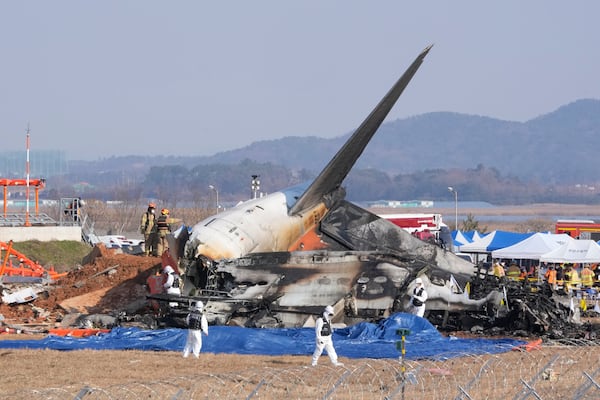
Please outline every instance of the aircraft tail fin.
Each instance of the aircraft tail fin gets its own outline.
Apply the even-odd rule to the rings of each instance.
[[[433,45],[431,45],[424,49],[358,128],[292,207],[289,212],[290,215],[299,213],[321,202],[324,195],[332,192],[339,187],[385,118],[400,96],[420,66]]]

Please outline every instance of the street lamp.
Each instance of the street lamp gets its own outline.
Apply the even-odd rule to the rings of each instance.
[[[449,186],[448,189],[450,192],[454,193],[455,203],[455,228],[458,232],[458,200],[457,202],[458,194],[457,192],[453,187]]]
[[[261,176],[259,175],[252,175],[251,188],[253,194],[253,198],[256,199],[257,197],[257,193],[260,188],[260,181],[258,178]]]
[[[213,185],[212,184],[208,186],[209,188],[210,189],[215,191],[216,199],[216,213],[219,213],[219,207],[220,209],[219,202],[219,197],[217,188]]]

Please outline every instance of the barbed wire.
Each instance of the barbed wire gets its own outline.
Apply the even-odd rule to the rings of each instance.
[[[70,386],[40,390],[26,390],[9,396],[15,399],[79,399],[92,400],[115,399],[283,399],[457,399],[558,399],[600,399],[600,346],[583,345],[580,341],[578,346],[566,346],[559,344],[544,345],[542,350],[522,351],[507,358],[501,354],[467,355],[462,357],[431,360],[405,360],[405,375],[401,373],[402,369],[401,360],[389,359],[369,359],[351,360],[345,368],[323,365],[318,367],[302,366],[279,368],[270,366],[236,373],[201,373],[162,380],[131,383],[106,387]]]

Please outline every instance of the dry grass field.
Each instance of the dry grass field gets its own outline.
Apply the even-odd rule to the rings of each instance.
[[[0,398],[13,399],[243,399],[316,399],[321,398],[344,399],[444,399],[455,398],[490,399],[527,398],[554,399],[561,398],[600,399],[600,388],[591,382],[599,380],[600,354],[598,347],[559,347],[545,346],[530,352],[512,351],[495,355],[468,356],[441,361],[407,360],[404,365],[405,371],[403,382],[402,363],[397,359],[342,359],[344,367],[332,367],[324,358],[318,367],[309,366],[311,356],[257,356],[203,353],[199,359],[184,359],[176,352],[110,351],[83,350],[64,352],[49,350],[0,350],[0,359],[4,368],[0,380]]]

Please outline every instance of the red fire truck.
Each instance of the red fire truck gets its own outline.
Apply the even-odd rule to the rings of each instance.
[[[422,240],[434,242],[446,247],[452,244],[452,239],[451,234],[448,228],[442,221],[442,215],[433,213],[429,214],[419,213],[407,213],[405,214],[380,214],[379,216],[389,221],[402,228]]]
[[[563,233],[569,234],[571,237],[581,239],[590,239],[596,241],[600,241],[600,224],[592,220],[557,220],[554,232],[558,234]]]

